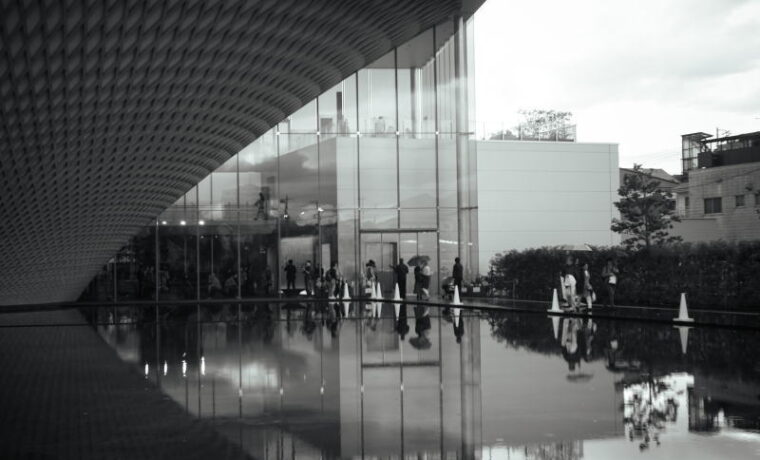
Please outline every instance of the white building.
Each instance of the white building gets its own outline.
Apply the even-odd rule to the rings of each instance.
[[[477,142],[478,166],[477,164],[479,264],[481,274],[488,273],[490,259],[496,254],[514,249],[519,250],[536,247],[571,244],[614,245],[619,243],[619,236],[610,230],[611,220],[619,214],[613,203],[617,198],[617,190],[619,186],[618,145],[606,143],[553,142],[484,140]]]

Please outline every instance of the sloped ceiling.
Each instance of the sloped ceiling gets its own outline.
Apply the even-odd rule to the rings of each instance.
[[[0,1],[0,305],[74,301],[99,269],[126,241],[207,174],[281,120],[347,76],[423,30],[480,3],[464,0],[371,1],[367,0],[268,0],[182,1],[68,0]]]

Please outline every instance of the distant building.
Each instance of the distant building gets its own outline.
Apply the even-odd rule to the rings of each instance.
[[[672,190],[676,195],[676,210],[682,221],[676,224],[671,234],[681,236],[686,241],[709,241],[720,240],[731,241],[752,240],[760,238],[760,220],[757,211],[760,207],[760,131],[733,136],[715,137],[705,133],[690,133],[682,136],[682,163],[684,181]]]
[[[653,168],[644,168],[638,173],[631,168],[620,168],[619,171],[620,175],[619,180],[620,184],[623,184],[626,176],[637,174],[651,174],[654,179],[660,182],[659,186],[660,190],[672,192],[673,189],[680,184],[680,181],[674,176],[661,169]]]
[[[612,219],[619,214],[613,203],[616,199],[619,185],[618,144],[601,143],[557,142],[483,140],[477,142],[477,173],[479,264],[481,273],[486,273],[491,259],[498,253],[537,247],[582,244],[610,246],[619,243],[619,236],[610,229]]]

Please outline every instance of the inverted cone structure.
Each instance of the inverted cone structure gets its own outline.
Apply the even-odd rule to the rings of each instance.
[[[553,289],[553,293],[552,300],[551,309],[548,311],[555,312],[561,312],[559,305],[557,291],[556,289]]]
[[[455,285],[454,290],[454,292],[452,304],[455,305],[462,305],[462,301],[461,303],[458,287],[458,286]]]
[[[344,286],[342,298],[345,300],[350,300],[349,290],[348,283],[344,283]]]
[[[673,320],[675,321],[682,322],[693,322],[693,318],[689,318],[688,311],[686,300],[685,293],[681,293],[679,312],[679,316]]]
[[[344,301],[343,304],[343,309],[344,317],[348,318],[350,306],[350,302],[346,301]]]
[[[679,335],[682,353],[682,354],[687,355],[688,339],[689,331],[690,327],[688,326],[675,326],[679,331]]]
[[[395,285],[394,292],[393,302],[394,301],[399,301],[403,300],[400,295],[400,292],[399,287],[397,282]]]
[[[401,304],[399,303],[394,303],[394,311],[395,319],[398,320],[400,312]]]
[[[382,306],[382,302],[374,302],[374,316],[378,319],[381,315]]]
[[[551,319],[554,336],[555,340],[559,340],[559,328],[560,318],[557,316],[551,316],[550,319]]]
[[[454,307],[456,308],[452,308],[452,314],[455,326],[459,326],[461,318],[461,308],[460,308]]]

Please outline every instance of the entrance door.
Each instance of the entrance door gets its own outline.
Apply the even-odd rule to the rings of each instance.
[[[362,245],[361,249],[362,269],[369,260],[374,260],[377,267],[378,277],[382,287],[384,296],[392,295],[396,283],[392,266],[398,263],[399,258],[404,258],[405,263],[419,263],[423,260],[427,260],[432,271],[431,292],[438,292],[439,286],[436,233],[431,231],[407,231],[393,232],[383,231],[379,232],[371,231],[363,231],[361,235]],[[407,278],[407,293],[411,293],[414,281],[413,274],[414,266],[409,265],[410,274]]]
[[[381,241],[365,241],[362,250],[362,254],[365,264],[370,260],[374,260],[377,270],[377,275],[384,294],[388,292],[393,292],[394,282],[394,275],[391,266],[396,264],[397,258],[397,243],[394,241],[383,241],[383,236],[387,237],[387,235],[375,235],[380,237]]]

